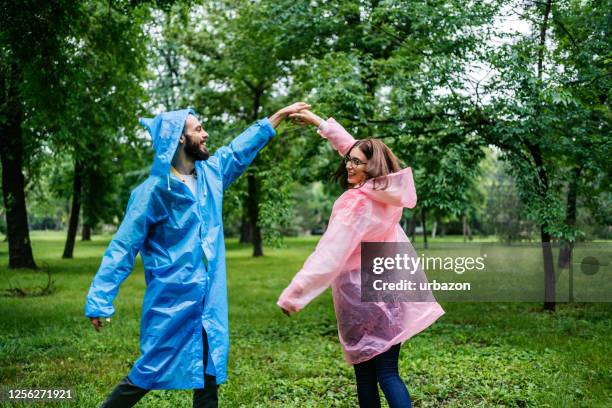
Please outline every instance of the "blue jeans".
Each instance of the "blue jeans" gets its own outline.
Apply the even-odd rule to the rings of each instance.
[[[361,363],[353,365],[356,377],[359,406],[362,408],[380,408],[380,399],[377,385],[380,384],[386,399],[390,408],[412,408],[410,396],[407,389],[398,372],[398,361],[400,349],[400,344],[398,343],[385,352],[376,356],[371,359]]]

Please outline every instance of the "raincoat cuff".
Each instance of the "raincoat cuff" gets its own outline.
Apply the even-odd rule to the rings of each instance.
[[[277,302],[277,306],[292,313],[298,312],[302,309],[296,306],[297,305],[292,304],[285,299],[281,298],[279,298]]]
[[[267,117],[257,121],[261,128],[266,131],[270,139],[276,135],[276,131]]]
[[[97,310],[86,307],[85,312],[85,317],[90,318],[109,318],[113,316],[114,314],[114,310],[108,310],[104,311],[99,309]]]

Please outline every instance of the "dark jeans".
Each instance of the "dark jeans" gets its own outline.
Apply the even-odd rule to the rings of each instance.
[[[398,361],[400,349],[400,344],[398,343],[385,352],[372,358],[364,362],[354,365],[357,384],[357,388],[359,404],[360,408],[377,408],[381,407],[377,383],[380,384],[390,408],[412,408],[410,396],[407,389],[398,372]]]
[[[133,384],[126,376],[115,388],[103,403],[100,408],[132,408],[140,399],[144,397],[149,390],[141,388]],[[205,384],[205,388],[201,389],[194,389],[193,400],[193,408],[218,408],[218,391],[215,377],[205,374],[204,376]],[[205,372],[208,361],[208,345],[206,333],[203,331],[203,340],[204,370]]]

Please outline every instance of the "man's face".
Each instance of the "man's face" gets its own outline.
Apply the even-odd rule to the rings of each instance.
[[[206,142],[209,136],[198,120],[194,115],[189,114],[186,120],[182,135],[180,141],[187,155],[195,160],[206,160],[209,158],[210,154],[206,147]]]

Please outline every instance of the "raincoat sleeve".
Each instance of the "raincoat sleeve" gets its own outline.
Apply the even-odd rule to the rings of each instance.
[[[86,317],[111,317],[115,312],[113,301],[117,295],[119,287],[132,271],[136,256],[142,246],[147,235],[148,229],[154,218],[154,213],[152,204],[153,198],[153,193],[141,185],[132,192],[129,200],[124,218],[117,232],[114,236],[106,250],[99,268],[90,287],[86,300],[85,313]]]
[[[237,178],[242,174],[255,158],[260,149],[263,148],[276,133],[272,125],[268,119],[264,118],[252,125],[234,139],[226,146],[221,147],[215,152],[214,156],[218,158],[223,178],[223,188],[225,189]]]
[[[281,294],[277,302],[280,307],[291,312],[296,312],[302,309],[312,300],[324,291],[342,271],[352,253],[359,247],[362,240],[370,234],[377,227],[371,220],[370,216],[372,209],[371,200],[360,194],[357,198],[353,195],[345,198],[344,207],[332,216],[326,231],[321,238],[314,251],[306,261],[301,269],[295,276],[287,288]]]
[[[347,154],[350,149],[357,140],[351,135],[333,118],[330,118],[320,124],[318,133],[329,141],[332,147],[339,152],[339,154],[343,156]]]

